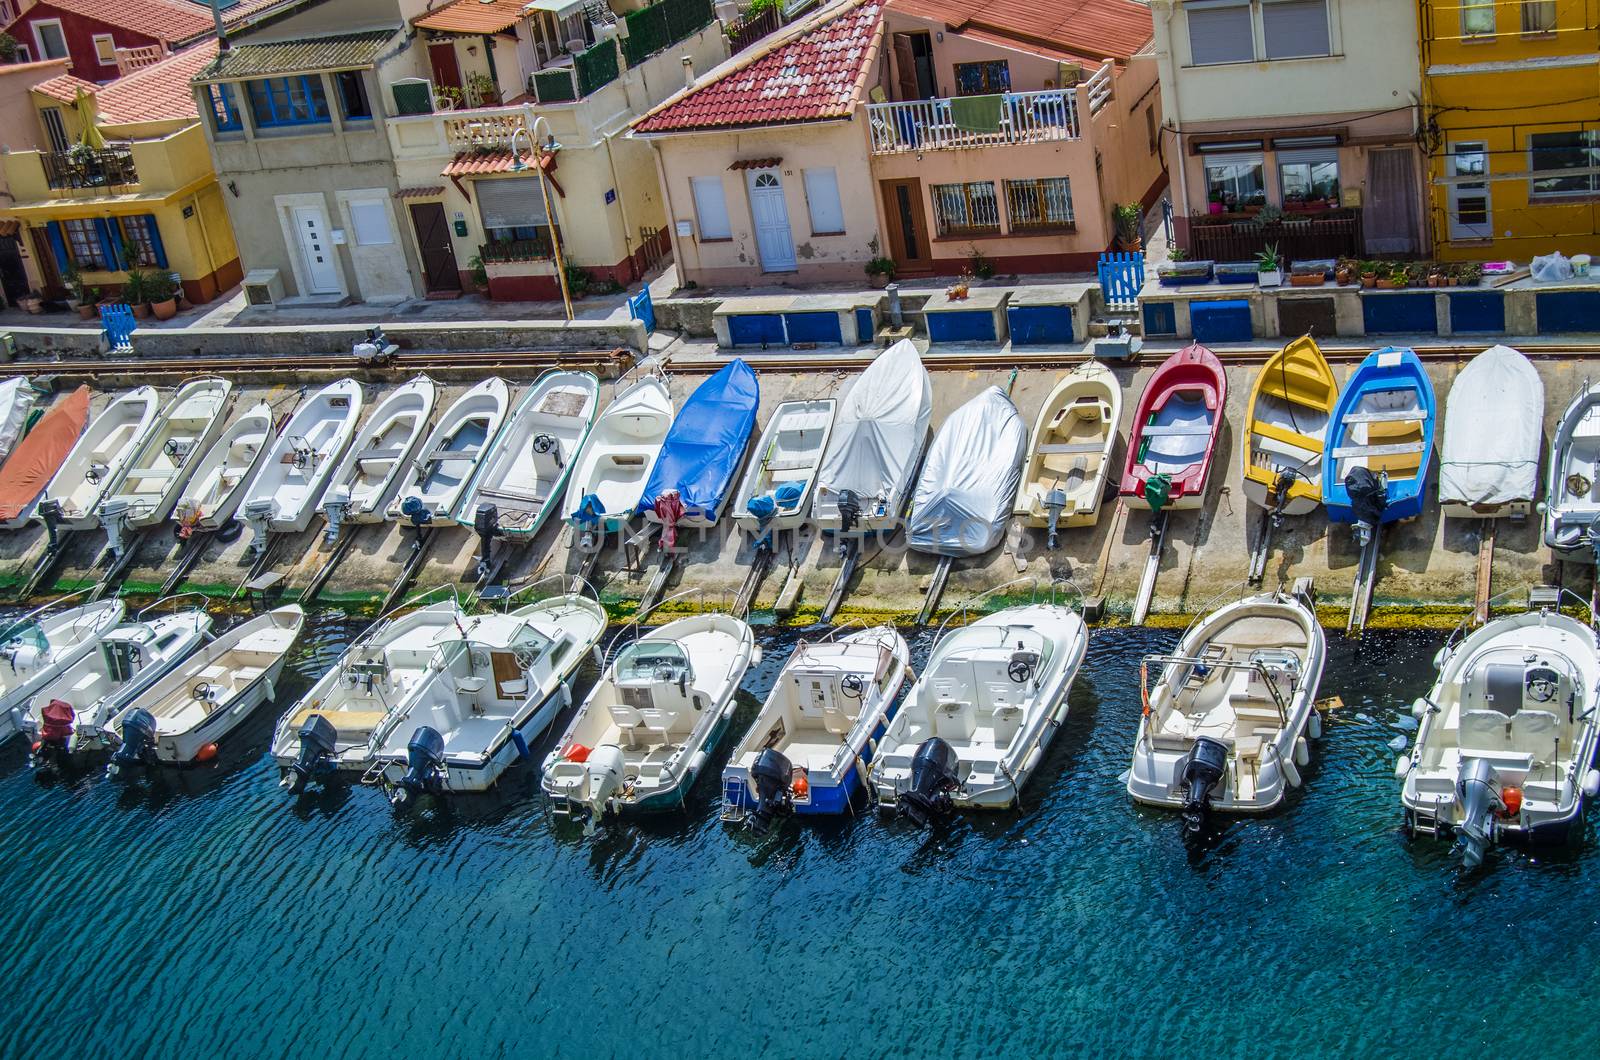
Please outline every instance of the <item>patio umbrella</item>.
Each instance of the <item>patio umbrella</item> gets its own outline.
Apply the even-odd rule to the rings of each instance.
[[[81,127],[79,141],[82,145],[97,150],[103,150],[106,144],[103,134],[97,125],[98,117],[94,96],[80,88],[77,92],[74,105],[78,113]]]

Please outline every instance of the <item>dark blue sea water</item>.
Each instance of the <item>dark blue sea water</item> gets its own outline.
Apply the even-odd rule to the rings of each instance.
[[[1443,844],[1402,838],[1389,743],[1407,703],[1428,684],[1438,635],[1373,636],[1358,646],[1334,636],[1322,691],[1346,702],[1315,744],[1306,786],[1268,819],[1231,821],[1202,846],[1185,846],[1173,817],[1134,808],[1120,784],[1136,726],[1138,657],[1173,643],[1172,633],[1096,632],[1064,727],[1018,813],[961,818],[941,836],[873,818],[785,828],[761,846],[716,821],[716,782],[701,782],[683,815],[609,828],[592,840],[546,817],[531,769],[512,772],[499,796],[397,818],[371,788],[295,801],[281,794],[265,748],[274,711],[264,710],[212,767],[176,776],[163,791],[120,790],[97,777],[44,786],[13,742],[0,763],[0,890],[8,929],[0,960],[13,1011],[0,1027],[3,1056],[862,1056],[1029,1056],[1084,1052],[1241,1056],[1548,1052],[1568,1056],[1596,1043],[1593,959],[1600,938],[1594,827],[1568,850],[1495,852],[1482,870],[1464,874]],[[282,705],[331,664],[358,628],[331,612],[309,624]],[[794,643],[782,633],[746,681],[745,723]]]

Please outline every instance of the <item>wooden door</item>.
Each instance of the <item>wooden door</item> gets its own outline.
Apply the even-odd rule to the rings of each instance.
[[[46,229],[41,227],[28,229],[33,249],[33,256],[40,275],[42,287],[41,293],[48,298],[60,298],[64,291],[64,286],[55,255],[49,241]]]
[[[428,54],[435,90],[446,87],[460,89],[464,87],[453,41],[431,43],[428,47]]]
[[[889,257],[895,261],[899,273],[906,274],[932,272],[931,252],[927,240],[927,230],[923,218],[920,179],[886,180],[881,182]]]
[[[914,56],[911,43],[911,35],[907,33],[893,33],[892,38],[892,47],[896,85],[895,100],[900,101],[919,99],[918,84]]]
[[[412,203],[409,208],[425,279],[425,290],[430,293],[461,292],[462,285],[447,221],[442,204],[436,202]]]

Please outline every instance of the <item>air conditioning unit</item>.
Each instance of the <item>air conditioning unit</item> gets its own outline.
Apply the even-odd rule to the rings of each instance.
[[[276,305],[284,299],[285,293],[280,272],[276,269],[262,269],[249,272],[242,281],[248,304],[252,306],[264,305],[269,306]]]

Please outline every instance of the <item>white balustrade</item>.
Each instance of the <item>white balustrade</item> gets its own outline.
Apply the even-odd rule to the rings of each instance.
[[[882,153],[971,148],[1010,144],[1020,144],[1079,139],[1075,92],[1068,90],[1049,90],[1036,92],[1006,93],[1002,96],[998,125],[994,131],[959,127],[952,118],[952,99],[937,99],[871,104],[867,108],[873,153]]]

